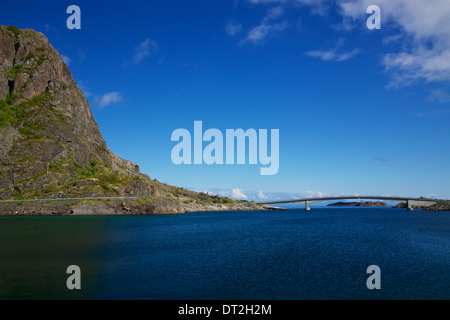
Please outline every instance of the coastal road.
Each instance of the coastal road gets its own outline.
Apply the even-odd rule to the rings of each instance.
[[[16,200],[0,200],[0,203],[4,203],[23,202],[34,202],[53,201],[67,201],[88,200],[107,200],[109,199],[114,200],[135,199],[139,199],[136,197],[93,197],[91,198],[67,198],[47,199],[36,199]]]

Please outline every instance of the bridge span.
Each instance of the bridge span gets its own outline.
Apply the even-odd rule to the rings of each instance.
[[[412,211],[416,207],[428,207],[436,204],[438,200],[422,198],[399,197],[383,196],[341,196],[339,197],[328,197],[316,198],[298,199],[282,201],[278,201],[259,203],[265,205],[287,204],[294,203],[305,203],[305,210],[310,212],[310,204],[312,203],[328,201],[345,200],[380,200],[391,201],[406,202],[408,211]]]

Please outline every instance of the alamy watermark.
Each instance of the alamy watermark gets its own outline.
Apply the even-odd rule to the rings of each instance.
[[[371,15],[367,20],[366,24],[368,29],[371,30],[377,29],[381,29],[381,10],[379,6],[375,5],[372,5],[367,8],[367,14],[371,14]]]
[[[67,268],[66,273],[70,275],[66,281],[66,285],[69,290],[81,290],[81,270],[79,266],[76,265],[72,265]]]
[[[262,129],[258,130],[252,129],[245,130],[241,129],[227,129],[225,135],[225,150],[224,147],[224,136],[220,130],[216,129],[208,129],[203,134],[203,125],[202,121],[195,121],[193,136],[188,129],[178,129],[172,132],[171,141],[180,142],[173,147],[171,154],[172,162],[176,165],[189,165],[193,164],[198,165],[204,164],[211,165],[221,165],[225,164],[230,165],[236,164],[241,165],[247,164],[246,154],[248,153],[248,164],[255,165],[259,163],[264,166],[260,170],[260,175],[276,175],[279,170],[279,129],[274,129],[270,130],[270,156],[268,150],[269,140],[268,129]],[[209,142],[204,149],[204,142]],[[247,149],[247,140],[248,142],[248,150]]]
[[[75,30],[73,29],[81,30],[81,8],[77,5],[71,5],[67,8],[66,13],[70,15],[66,23],[68,30]],[[371,15],[367,20],[367,28],[371,30],[376,29],[381,29],[381,10],[379,6],[375,5],[371,5],[367,8],[366,13]]]
[[[371,290],[381,290],[381,270],[379,266],[375,265],[372,265],[367,268],[367,274],[371,275],[367,280],[366,284],[368,289]]]
[[[81,10],[79,6],[75,5],[71,5],[67,8],[66,13],[70,15],[66,22],[67,27],[70,31],[75,29],[80,30],[81,28]]]

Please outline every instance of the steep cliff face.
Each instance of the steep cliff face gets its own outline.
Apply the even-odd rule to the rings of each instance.
[[[126,195],[144,189],[144,195],[151,194],[151,185],[140,182],[150,182],[149,178],[141,174],[137,165],[116,156],[108,148],[93,117],[88,102],[74,80],[68,67],[58,53],[49,43],[45,35],[29,29],[20,30],[15,27],[0,26],[0,199],[71,196]]]

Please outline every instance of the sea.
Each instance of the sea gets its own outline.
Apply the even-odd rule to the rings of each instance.
[[[382,300],[389,299],[446,300],[450,298],[450,214],[446,212],[426,212],[387,208],[363,208],[319,207],[307,212],[300,208],[283,211],[237,212],[209,212],[172,215],[5,217],[0,217],[0,299],[69,299],[228,300]],[[79,266],[80,290],[68,290],[67,281],[73,274],[67,271],[70,266]],[[367,271],[370,266],[378,266],[380,289],[368,289],[368,279],[373,275]]]

